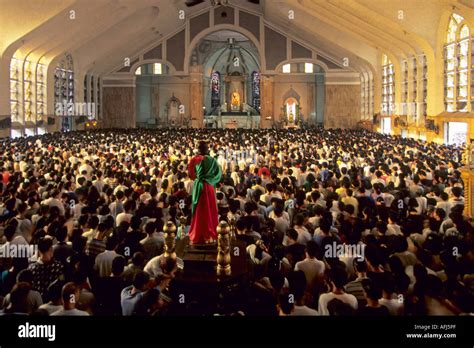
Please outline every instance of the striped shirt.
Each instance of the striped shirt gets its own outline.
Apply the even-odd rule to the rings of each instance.
[[[105,251],[106,247],[106,244],[104,240],[100,240],[94,238],[87,243],[86,253],[93,259],[95,259],[97,255]]]
[[[345,292],[354,295],[359,303],[364,302],[366,301],[362,284],[363,279],[368,279],[366,278],[358,278],[355,280],[350,282],[345,285]]]

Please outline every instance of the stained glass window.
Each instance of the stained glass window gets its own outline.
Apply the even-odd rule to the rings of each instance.
[[[218,71],[214,71],[211,75],[211,106],[212,108],[216,107],[220,105],[220,74]]]
[[[472,45],[469,28],[465,22],[463,17],[454,13],[450,18],[446,35],[444,77],[444,88],[445,110],[449,112],[461,111],[462,112],[473,111],[474,103],[474,98],[469,95],[469,85],[474,83],[474,78],[471,70],[469,69],[470,65]]]
[[[57,116],[61,116],[61,131],[68,131],[72,130],[72,117],[65,117],[74,115],[74,78],[73,61],[71,55],[66,55],[56,67],[54,76],[55,82],[55,112]]]
[[[253,71],[251,77],[252,75],[252,106],[257,110],[259,110],[260,104],[260,73],[255,71]]]
[[[383,54],[382,61],[382,114],[386,116],[393,115],[395,108],[395,89],[394,68],[393,64],[387,56]]]
[[[22,86],[22,79],[21,74],[22,68],[22,64],[21,60],[12,57],[10,65],[10,94],[11,116],[12,122],[21,123],[23,121],[21,113],[21,109],[23,104],[21,100]]]

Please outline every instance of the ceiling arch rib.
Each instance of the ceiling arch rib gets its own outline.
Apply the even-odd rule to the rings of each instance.
[[[135,36],[129,39],[135,43],[126,47],[120,47],[120,43],[102,51],[92,59],[86,62],[82,62],[84,69],[89,72],[93,72],[99,74],[105,74],[110,72],[113,68],[124,65],[125,58],[130,58],[131,63],[137,57],[144,44],[150,44],[157,41],[155,35],[138,32]]]
[[[331,57],[337,61],[342,62],[344,58],[349,58],[350,65],[356,67],[361,67],[365,69],[375,64],[377,51],[371,46],[367,45],[356,38],[344,43],[344,47],[340,46],[341,41],[340,38],[341,31],[327,25],[321,26],[315,25],[314,18],[304,12],[298,14],[299,18],[303,18],[303,20],[296,21],[289,24],[286,16],[289,8],[284,3],[282,6],[275,6],[272,10],[266,11],[269,20],[273,23],[277,24],[287,32],[304,41],[309,42],[314,46],[316,50]]]
[[[69,40],[78,34],[78,27],[84,36],[86,36],[90,30],[90,26],[85,27],[85,17],[89,18],[102,11],[104,7],[103,3],[98,3],[98,5],[85,9],[81,7],[71,6],[64,10],[53,18],[35,29],[36,30],[24,38],[25,41],[22,47],[26,52],[39,51],[38,53],[43,53],[55,46],[67,44]],[[70,11],[74,11],[76,18],[74,19],[70,19]],[[63,30],[58,30],[58,28],[63,28]]]
[[[373,46],[374,44],[393,54],[393,55],[402,57],[407,55],[406,52],[410,52],[411,48],[406,43],[400,42],[396,38],[386,37],[385,38],[379,33],[376,34],[376,28],[367,27],[367,25],[364,21],[350,18],[352,15],[343,14],[339,16],[340,9],[337,9],[338,15],[335,14],[336,8],[331,5],[321,1],[317,1],[317,7],[315,1],[317,0],[308,1],[304,1],[305,4],[303,8],[303,0],[299,0],[298,5],[301,9],[305,8],[308,13],[328,24],[332,25],[350,35],[356,36]],[[351,23],[354,19],[357,23]],[[386,44],[390,42],[390,46]]]
[[[110,26],[90,40],[79,42],[70,48],[73,54],[77,59],[79,65],[87,70],[96,62],[98,58],[102,56],[104,60],[111,60],[115,54],[113,50],[117,49],[117,54],[120,54],[120,48],[124,49],[129,45],[131,45],[141,38],[141,40],[146,40],[150,37],[157,36],[149,29],[155,23],[158,12],[152,11],[148,8],[142,8]],[[141,25],[136,25],[138,20]]]
[[[54,36],[50,42],[46,41],[39,46],[36,50],[37,55],[45,56],[48,61],[52,61],[56,57],[61,56],[64,52],[69,52],[89,41],[93,35],[99,35],[109,29],[113,22],[111,21],[117,21],[129,15],[122,10],[118,9],[114,11],[110,11],[106,14],[100,13],[91,14],[91,17],[96,19],[93,25],[90,25],[83,30],[79,24],[74,26],[74,30],[68,31],[67,35],[62,34]],[[49,44],[52,42],[56,43],[53,45]]]
[[[405,55],[414,54],[418,51],[417,47],[403,37],[396,36],[398,29],[403,32],[400,28],[394,29],[392,31],[388,30],[383,26],[378,26],[374,25],[375,21],[371,19],[363,19],[358,13],[348,9],[346,6],[342,6],[333,3],[335,1],[327,0],[326,4],[331,10],[341,12],[341,17],[348,23],[372,36],[372,35],[379,36],[381,40],[390,42],[400,48]],[[365,26],[368,29],[364,29]]]
[[[46,7],[42,2],[36,1],[24,1],[2,1],[0,15],[0,23],[2,23],[2,40],[0,40],[0,57],[3,57],[7,49],[13,43],[19,40],[39,26],[62,11],[74,2],[74,0],[49,0]],[[20,12],[21,16],[17,16]]]
[[[137,27],[137,19],[132,20],[129,26],[124,24],[129,22],[127,19],[111,28],[106,32],[80,47],[74,52],[81,57],[82,66],[87,70],[92,69],[99,73],[108,73],[114,70],[117,66],[123,65],[124,57],[136,57],[144,48],[152,46],[171,34],[176,31],[176,20],[179,7],[169,6],[168,0],[162,0],[163,3],[167,2],[168,5],[159,7],[160,11],[143,26],[141,33],[130,35],[130,31]],[[85,53],[93,49],[96,54],[92,56]],[[144,20],[138,19],[139,23]],[[156,5],[156,1],[152,2]]]
[[[359,4],[354,0],[347,0],[344,3],[346,7],[350,9],[352,13],[358,13],[358,16],[364,21],[371,22],[379,28],[384,31],[398,36],[399,40],[410,43],[413,43],[413,46],[417,53],[433,54],[433,50],[428,41],[421,35],[413,30],[413,28],[408,28],[405,21],[401,20],[398,23],[388,18],[381,18],[380,14],[368,7]],[[341,3],[339,0],[329,0],[333,2]]]
[[[312,46],[313,46],[315,51],[322,52],[318,55],[330,60],[337,62],[343,63],[343,58],[348,58],[349,66],[355,69],[367,69],[370,63],[364,59],[341,47],[332,43],[324,42],[323,44],[319,37],[317,40],[314,35],[304,35],[304,29],[302,31],[295,27],[285,27],[285,23],[283,21],[279,26],[285,29],[285,32],[290,34],[296,38],[304,42],[311,42]],[[272,23],[277,23],[280,21],[272,21]]]
[[[21,51],[28,51],[29,60],[50,64],[62,58],[64,53],[72,51],[74,47],[79,41],[88,42],[90,37],[107,25],[107,21],[116,21],[127,15],[117,16],[115,15],[127,8],[125,7],[109,6],[117,1],[112,0],[107,3],[101,2],[100,6],[90,7],[85,6],[84,1],[69,7],[46,22],[29,35],[26,40],[27,44],[21,47]],[[74,9],[76,17],[74,20],[75,27],[81,29],[78,34],[78,30],[72,31],[64,30],[57,32],[56,28],[63,28],[71,24],[69,17],[69,11]],[[83,25],[84,18],[89,21],[91,17],[96,19],[92,23],[104,23],[104,25]],[[74,57],[76,69],[78,66],[79,57]],[[131,7],[131,11],[136,11],[137,8]],[[33,45],[39,46],[32,49]],[[51,45],[52,41],[56,45]],[[12,48],[13,53],[16,49]]]
[[[47,46],[51,47],[51,43],[58,44],[58,43],[67,45],[66,37],[70,35],[70,31],[63,29],[66,28],[71,28],[72,21],[76,21],[80,25],[89,14],[88,11],[99,11],[104,5],[100,3],[94,3],[88,8],[84,8],[84,3],[78,2],[77,1],[56,14],[10,45],[6,51],[8,55],[12,55],[19,51],[23,57],[29,54],[43,46]],[[70,19],[70,10],[74,10],[75,19]],[[58,28],[63,28],[61,31]]]

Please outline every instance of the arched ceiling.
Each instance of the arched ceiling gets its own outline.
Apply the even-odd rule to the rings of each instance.
[[[143,49],[169,35],[184,24],[179,11],[183,10],[186,16],[190,16],[210,6],[210,0],[188,8],[183,0],[24,0],[20,1],[0,0],[0,57],[8,59],[17,51],[23,56],[28,55],[32,60],[41,59],[50,63],[67,51],[72,53],[76,66],[82,70],[102,74],[110,71],[112,67],[119,65],[127,57],[132,58]],[[381,51],[393,58],[402,58],[414,54],[425,53],[429,59],[435,56],[438,48],[439,25],[446,14],[454,11],[460,14],[474,27],[474,4],[468,0],[419,0],[415,1],[397,0],[261,0],[260,5],[253,4],[245,0],[229,0],[229,4],[262,13],[266,21],[286,31],[302,41],[308,43],[333,59],[342,61],[345,57],[357,71],[375,71]],[[295,19],[288,18],[289,11],[293,11]],[[71,20],[70,11],[74,11],[75,18]]]
[[[249,41],[249,39],[240,33],[235,31],[229,30],[221,30],[210,34],[205,37],[206,40],[222,42],[227,42],[231,37],[235,42],[248,41]]]

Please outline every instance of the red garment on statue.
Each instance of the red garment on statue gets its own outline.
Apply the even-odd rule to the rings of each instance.
[[[211,240],[217,240],[217,235],[216,230],[218,223],[218,216],[216,196],[213,186],[205,183],[194,213],[191,224],[189,235],[190,239],[193,244],[202,244]]]
[[[203,244],[212,240],[216,240],[217,236],[218,214],[216,196],[215,191],[213,186],[205,182],[197,205],[196,206],[194,214],[192,218],[189,234],[190,239],[193,244]],[[199,155],[192,158],[188,166],[188,171],[190,178],[194,180],[196,178],[195,169],[196,165],[202,161],[203,156]]]

